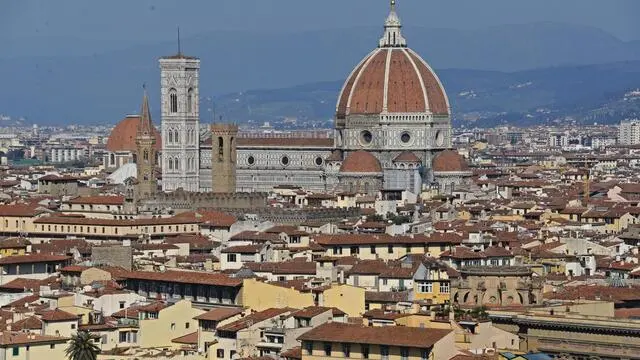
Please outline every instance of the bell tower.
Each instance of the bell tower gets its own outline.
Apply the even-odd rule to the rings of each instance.
[[[155,172],[156,160],[156,140],[149,107],[149,103],[147,93],[145,88],[139,122],[136,137],[136,155],[137,177],[137,198],[141,199],[148,198],[157,192],[157,181]]]
[[[200,188],[200,165],[199,108],[199,79],[200,59],[182,54],[179,47],[177,55],[160,58],[159,62],[161,71],[162,154],[162,185],[164,191],[171,191],[181,188],[186,191],[197,192]]]
[[[233,193],[236,189],[236,140],[238,132],[238,126],[234,124],[214,124],[211,126],[212,140],[212,155],[211,159],[212,173],[212,191],[218,193]]]

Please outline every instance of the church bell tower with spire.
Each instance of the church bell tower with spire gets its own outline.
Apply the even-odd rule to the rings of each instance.
[[[155,170],[156,164],[156,141],[149,106],[148,96],[145,88],[140,117],[140,122],[136,136],[136,155],[137,177],[138,184],[137,187],[137,199],[144,199],[149,197],[156,193],[157,189],[157,182]]]

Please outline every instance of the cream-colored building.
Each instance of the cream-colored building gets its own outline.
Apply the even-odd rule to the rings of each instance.
[[[205,311],[193,307],[191,301],[185,300],[181,300],[170,306],[163,308],[156,312],[146,312],[153,314],[148,316],[142,315],[139,321],[139,339],[140,347],[145,348],[168,348],[172,346],[172,340],[185,335],[196,332],[198,328],[198,322],[195,318],[205,312]]]
[[[23,360],[39,359],[56,360],[66,360],[65,350],[67,346],[68,338],[62,337],[43,335],[38,335],[21,332],[4,331],[0,333],[0,359]]]

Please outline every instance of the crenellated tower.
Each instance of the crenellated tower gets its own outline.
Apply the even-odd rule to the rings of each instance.
[[[211,126],[212,140],[212,156],[211,160],[212,168],[212,188],[213,192],[222,193],[233,193],[236,189],[236,140],[238,132],[238,126],[234,124],[214,124]]]

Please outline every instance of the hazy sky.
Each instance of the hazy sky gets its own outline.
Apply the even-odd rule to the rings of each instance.
[[[294,31],[359,26],[379,26],[383,20],[389,0],[125,0],[94,1],[90,0],[0,0],[0,41],[6,43],[45,37],[71,37],[112,42],[121,40],[138,41],[165,41],[175,37],[175,29],[179,25],[184,36],[210,31],[229,29],[242,29],[248,31]],[[506,24],[548,21],[588,25],[600,28],[624,40],[640,39],[640,0],[398,0],[401,18],[414,26],[439,27],[464,29]]]

